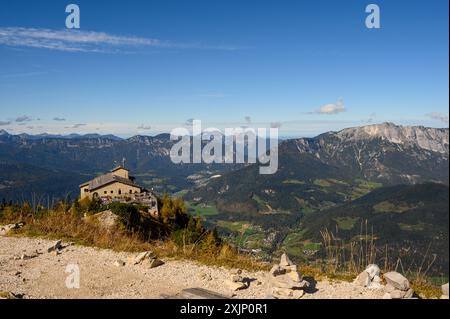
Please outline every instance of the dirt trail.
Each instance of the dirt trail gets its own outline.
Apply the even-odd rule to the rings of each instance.
[[[114,262],[119,259],[126,262],[137,254],[115,252],[110,250],[76,246],[69,246],[62,249],[61,254],[48,253],[47,249],[54,241],[31,238],[0,237],[0,291],[6,291],[16,294],[23,294],[25,298],[161,298],[161,295],[174,295],[180,293],[182,289],[200,287],[231,297],[231,292],[224,283],[230,276],[230,271],[224,268],[201,265],[190,261],[166,260],[164,265],[151,269],[144,265],[135,265],[115,266]],[[371,290],[348,283],[341,282],[333,283],[324,281],[316,283],[316,288],[302,298],[381,298],[384,293],[383,289],[377,290]],[[236,298],[265,298],[267,294],[266,274],[262,272],[253,273],[244,271],[242,275],[248,278],[254,279],[250,284],[249,288],[234,292]],[[77,264],[80,271],[80,287],[70,289],[66,287],[66,280],[70,273],[65,270],[69,264]],[[36,257],[29,259],[20,259],[21,255],[36,255],[36,251],[40,252]]]

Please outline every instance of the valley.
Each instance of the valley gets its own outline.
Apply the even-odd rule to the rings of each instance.
[[[436,275],[448,276],[448,229],[449,137],[448,129],[397,126],[389,122],[325,133],[313,138],[286,139],[279,143],[279,169],[275,175],[260,175],[258,165],[236,164],[173,164],[168,156],[173,143],[167,133],[155,136],[136,136],[126,139],[110,136],[91,135],[83,136],[28,136],[11,135],[3,131],[0,135],[0,197],[7,201],[28,201],[35,205],[51,205],[54,199],[70,196],[74,198],[78,193],[78,184],[111,168],[112,163],[126,159],[126,164],[134,174],[138,182],[160,194],[167,192],[184,198],[190,215],[199,216],[209,228],[218,228],[220,234],[244,252],[265,260],[285,250],[297,261],[314,262],[324,257],[324,247],[322,232],[326,230],[349,247],[368,231],[380,258],[387,263],[395,263],[400,259],[416,267],[424,260],[436,255],[430,270]],[[382,254],[388,254],[389,258],[382,258]]]

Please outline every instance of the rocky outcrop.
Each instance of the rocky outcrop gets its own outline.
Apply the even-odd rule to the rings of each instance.
[[[400,144],[408,146],[414,146],[423,149],[435,152],[448,154],[449,150],[449,133],[448,129],[429,128],[421,126],[406,126],[396,125],[392,123],[382,123],[380,124],[376,124],[351,128],[347,128],[336,133],[336,136],[340,138],[343,141],[357,141],[375,139],[380,139],[388,141],[395,144]]]
[[[301,298],[305,294],[303,289],[309,287],[309,283],[307,281],[303,280],[302,276],[298,270],[296,265],[292,263],[287,255],[283,254],[280,259],[280,263],[273,266],[269,273],[268,283],[269,287],[269,296],[278,299],[297,299]]]

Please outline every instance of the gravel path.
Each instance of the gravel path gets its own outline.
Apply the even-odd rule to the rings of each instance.
[[[54,241],[30,238],[0,237],[0,292],[4,291],[22,295],[26,298],[160,298],[165,295],[176,295],[186,288],[204,288],[231,297],[231,292],[224,283],[230,276],[230,271],[224,268],[201,265],[190,261],[166,260],[164,265],[152,269],[144,265],[131,265],[128,261],[137,254],[115,252],[110,250],[76,246],[68,246],[61,250],[61,254],[48,253],[47,249]],[[316,288],[307,293],[303,298],[381,298],[384,293],[383,289],[379,290],[370,290],[358,287],[350,283],[321,281],[316,284]],[[252,279],[249,288],[235,292],[234,298],[263,298],[267,295],[266,274],[262,272],[252,273],[244,271],[243,276]],[[80,272],[80,287],[70,289],[66,287],[66,280],[71,274],[66,271],[68,265],[77,265]],[[119,259],[128,262],[124,266],[115,266],[114,262]],[[22,255],[36,255],[36,250],[38,253],[36,257],[29,259],[21,259]]]

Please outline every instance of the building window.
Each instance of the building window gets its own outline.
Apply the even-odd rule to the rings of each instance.
[[[132,190],[130,188],[129,193],[132,194]]]
[[[111,190],[111,194],[115,193],[113,192],[115,191]]]
[[[104,191],[104,194],[107,194],[107,191]]]
[[[121,194],[121,190],[119,188],[118,192],[119,196]]]

